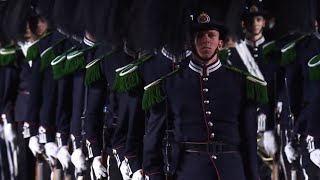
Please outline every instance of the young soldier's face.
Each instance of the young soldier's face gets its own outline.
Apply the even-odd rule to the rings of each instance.
[[[38,23],[37,26],[36,32],[38,36],[42,36],[46,33],[48,28],[48,24],[47,21],[41,18],[40,18]]]
[[[222,46],[222,40],[219,40],[219,32],[216,30],[208,30],[206,31],[201,31],[196,33],[195,36],[194,40],[195,48],[199,56],[203,59],[207,59],[213,56],[217,48],[221,48]]]
[[[265,22],[266,24],[264,17],[262,16],[255,16],[253,17],[246,22],[246,27],[249,32],[254,35],[260,35],[258,34],[262,33],[264,26],[265,28]]]

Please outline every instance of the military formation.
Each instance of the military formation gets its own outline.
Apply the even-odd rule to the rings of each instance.
[[[318,118],[320,103],[320,0],[153,0],[27,0],[0,0],[0,180],[97,180],[263,180],[320,180],[320,122]]]

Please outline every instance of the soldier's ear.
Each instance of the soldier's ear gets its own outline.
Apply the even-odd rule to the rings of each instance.
[[[223,43],[224,45],[223,40],[219,40],[218,45],[218,49],[222,49],[223,47]]]

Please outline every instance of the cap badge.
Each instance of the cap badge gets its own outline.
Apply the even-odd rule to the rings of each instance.
[[[254,5],[253,4],[250,8],[250,13],[254,13],[258,12],[258,7]]]
[[[197,20],[199,24],[200,23],[209,23],[210,22],[210,18],[209,15],[203,12],[198,16]]]

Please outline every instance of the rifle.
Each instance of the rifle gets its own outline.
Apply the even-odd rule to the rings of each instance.
[[[273,158],[272,176],[272,179],[275,180],[279,180],[280,176],[280,156],[281,150],[278,150],[275,154]],[[279,118],[281,112],[279,112],[275,109],[274,113],[273,114],[274,117],[273,118],[275,126],[274,127],[274,133],[276,137],[276,143],[279,145],[281,143],[281,139],[280,122]],[[275,71],[274,76],[274,103],[278,102],[277,101],[277,74]],[[277,105],[275,104],[274,104],[275,106]]]
[[[87,158],[87,151],[85,137],[84,139],[85,135],[84,127],[85,125],[85,117],[87,109],[88,90],[88,89],[89,88],[85,87],[84,91],[84,101],[82,114],[80,120],[81,118],[81,135],[82,139],[80,147],[82,151],[85,155]],[[75,169],[75,176],[76,180],[84,180],[86,179],[85,174],[87,174],[83,171],[78,169]],[[75,151],[76,146],[74,143],[73,148]]]
[[[297,149],[298,145],[298,139],[296,135],[294,133],[294,128],[295,120],[294,115],[291,110],[291,104],[290,100],[289,91],[288,87],[287,78],[285,78],[285,84],[286,96],[288,103],[288,108],[289,116],[288,114],[289,126],[289,130],[285,130],[285,134],[287,142],[286,141],[287,145],[290,141],[292,143],[292,147],[295,149]],[[299,167],[299,158],[298,158],[292,162],[291,165],[291,180],[297,180],[297,171]]]

